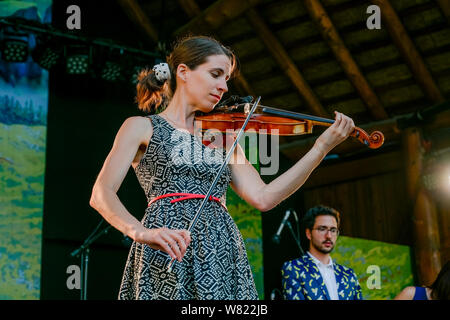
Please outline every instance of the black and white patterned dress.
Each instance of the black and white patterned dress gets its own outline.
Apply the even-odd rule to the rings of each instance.
[[[231,216],[225,208],[226,192],[231,179],[231,170],[227,165],[212,195],[220,199],[221,203],[209,200],[191,232],[191,242],[182,261],[175,261],[172,272],[166,271],[171,259],[168,254],[133,241],[126,264],[119,294],[119,299],[171,299],[181,300],[188,299],[242,300],[249,299],[258,299],[257,293],[242,236]],[[224,158],[224,149],[214,149],[206,147],[195,137],[186,131],[175,129],[160,115],[152,115],[153,134],[143,158],[135,170],[137,177],[149,201],[158,196],[170,193],[185,193],[206,194]],[[142,220],[143,225],[148,228],[166,227],[172,229],[187,229],[203,199],[191,199],[170,203],[175,198],[167,197],[156,201],[148,207]]]

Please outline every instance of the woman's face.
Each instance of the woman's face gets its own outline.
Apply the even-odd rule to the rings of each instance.
[[[220,101],[224,93],[228,91],[227,82],[230,76],[231,68],[231,63],[229,58],[225,55],[211,55],[206,60],[206,62],[196,67],[194,70],[187,68],[185,74],[185,90],[189,103],[195,106],[197,111],[208,112],[212,110],[216,104]]]

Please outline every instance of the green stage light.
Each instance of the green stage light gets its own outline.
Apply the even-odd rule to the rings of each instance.
[[[69,74],[79,75],[86,74],[89,72],[91,66],[92,56],[92,48],[87,46],[79,45],[71,45],[64,48],[66,60],[66,72]]]
[[[43,43],[38,37],[38,41],[35,49],[33,50],[32,55],[33,59],[38,65],[47,70],[51,69],[54,66],[58,63],[62,55],[62,48],[56,44],[49,41]]]
[[[122,69],[122,67],[117,63],[109,61],[107,61],[101,71],[101,78],[108,81],[115,81],[119,79],[121,75]]]
[[[85,74],[88,72],[89,64],[89,56],[87,55],[78,54],[67,57],[66,64],[66,69],[69,74]]]
[[[9,62],[24,62],[27,60],[28,54],[28,42],[22,40],[16,39],[14,40],[5,40],[2,47],[2,57],[4,61]]]

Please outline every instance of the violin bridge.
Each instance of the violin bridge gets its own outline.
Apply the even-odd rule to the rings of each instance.
[[[250,104],[249,103],[245,103],[244,108],[244,113],[247,114],[250,112],[251,108]]]

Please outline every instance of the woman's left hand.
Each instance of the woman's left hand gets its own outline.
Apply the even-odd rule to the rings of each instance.
[[[347,139],[350,134],[354,131],[355,127],[353,120],[349,117],[339,112],[335,111],[335,122],[320,135],[315,144],[326,154],[339,144]]]

